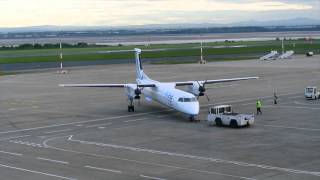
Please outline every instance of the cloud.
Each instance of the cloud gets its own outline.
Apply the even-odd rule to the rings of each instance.
[[[309,12],[317,15],[316,10],[319,10],[319,0],[307,0],[303,1],[295,0],[237,0],[168,0],[54,0],[0,0],[0,27],[11,26],[49,25],[126,25],[151,24],[172,23],[202,21],[212,21],[216,22],[233,21],[241,20],[237,15],[242,13],[249,15],[253,18],[258,14],[272,12],[282,12],[286,11],[291,12]]]

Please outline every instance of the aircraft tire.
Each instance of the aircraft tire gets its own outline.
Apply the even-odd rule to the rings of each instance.
[[[134,106],[128,106],[128,112],[134,112]]]

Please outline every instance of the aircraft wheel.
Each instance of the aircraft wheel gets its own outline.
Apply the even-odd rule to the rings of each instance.
[[[134,112],[134,106],[128,106],[128,112]]]

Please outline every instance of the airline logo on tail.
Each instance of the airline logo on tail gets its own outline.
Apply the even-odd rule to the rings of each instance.
[[[140,55],[141,53],[141,49],[136,48],[135,51],[136,68],[136,75],[137,79],[142,80],[143,80],[144,76],[142,64]]]

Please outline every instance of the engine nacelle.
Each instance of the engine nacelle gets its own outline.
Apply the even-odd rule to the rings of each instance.
[[[126,89],[126,93],[129,99],[129,100],[136,99],[136,100],[141,98],[140,96],[142,93],[140,88],[133,84],[128,84],[130,85],[127,85]]]
[[[128,85],[125,89],[126,95],[127,95],[129,100],[133,100],[135,97],[136,96],[135,91],[137,88],[135,85]]]
[[[187,86],[187,92],[194,94],[196,96],[204,96],[205,94],[205,90],[206,92],[205,86],[203,82],[199,82],[195,81],[194,80],[193,85],[191,85]]]
[[[200,86],[199,83],[195,82],[193,82],[193,85],[188,85],[187,88],[187,92],[191,93],[196,96],[199,96],[200,92],[199,90]]]

